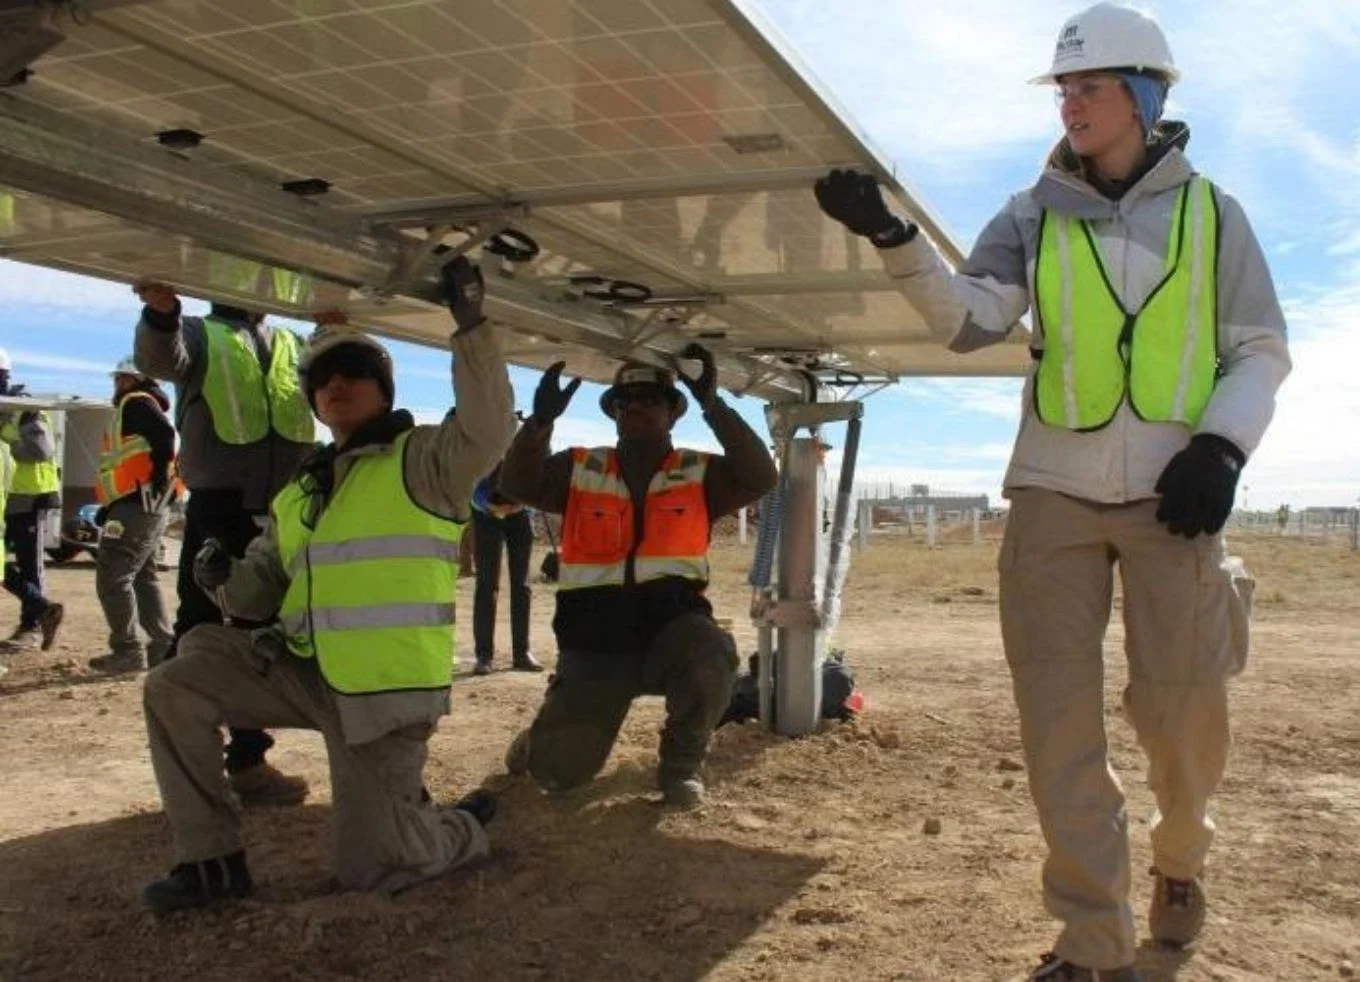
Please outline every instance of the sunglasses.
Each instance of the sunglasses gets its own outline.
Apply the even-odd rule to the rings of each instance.
[[[381,382],[386,375],[380,354],[360,346],[342,346],[324,354],[311,365],[307,374],[307,383],[314,389],[324,388],[335,375],[352,380],[370,379]]]
[[[611,400],[615,406],[620,407],[631,404],[637,404],[647,406],[655,406],[669,403],[669,396],[663,390],[647,388],[646,389],[624,390],[616,393]]]

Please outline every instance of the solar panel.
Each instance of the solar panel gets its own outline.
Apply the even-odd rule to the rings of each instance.
[[[436,306],[429,264],[413,266],[428,235],[451,247],[471,242],[490,273],[491,315],[504,324],[514,359],[537,366],[565,353],[574,371],[605,379],[623,354],[660,357],[698,336],[719,350],[724,384],[778,398],[801,388],[801,371],[870,379],[926,374],[1014,374],[1027,363],[1022,343],[963,360],[949,353],[887,279],[873,249],[821,215],[810,192],[811,181],[834,165],[873,170],[954,262],[959,250],[924,204],[900,183],[891,164],[869,146],[754,9],[739,0],[259,0],[153,0],[100,10],[91,24],[61,24],[67,39],[34,64],[34,77],[1,97],[0,244],[10,257],[117,279],[160,276],[191,294],[229,299],[296,316],[334,305],[377,332],[442,345],[448,321]],[[530,235],[542,251],[514,263],[488,253],[485,235],[507,224]],[[156,134],[176,128],[203,134],[200,146],[170,150],[156,144]],[[330,183],[325,196],[299,200],[278,185],[311,177]],[[227,276],[232,261],[255,268]]]

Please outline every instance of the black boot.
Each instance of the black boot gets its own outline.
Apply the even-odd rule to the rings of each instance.
[[[455,803],[452,807],[457,810],[465,811],[473,817],[481,826],[486,827],[493,819],[497,811],[498,806],[497,799],[489,792],[479,789],[466,795]]]
[[[512,665],[512,669],[515,671],[536,673],[544,671],[544,667],[530,652],[526,651],[513,656]]]
[[[247,897],[253,890],[253,883],[246,863],[244,851],[238,851],[229,855],[192,863],[181,863],[175,866],[165,878],[150,883],[142,889],[140,897],[142,904],[158,915],[164,915],[175,911],[203,907],[217,900]]]

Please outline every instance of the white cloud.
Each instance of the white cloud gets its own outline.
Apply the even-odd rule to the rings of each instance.
[[[912,379],[903,383],[898,391],[902,398],[916,397],[941,406],[948,413],[976,413],[1006,421],[1018,426],[1021,408],[1021,390],[1023,383],[1021,379],[978,379],[939,378],[935,379]]]
[[[1282,502],[1298,505],[1353,505],[1360,494],[1360,387],[1354,382],[1354,366],[1360,363],[1360,335],[1355,328],[1360,322],[1360,275],[1348,286],[1335,289],[1316,299],[1290,305],[1287,314],[1296,338],[1290,342],[1294,369],[1281,391],[1276,416],[1260,447],[1243,476],[1252,507],[1272,507]]]
[[[1024,83],[1047,68],[1057,30],[1074,5],[1066,0],[977,0],[967,3],[827,3],[823,0],[766,0],[774,16],[819,77],[837,80],[832,88],[859,124],[887,149],[917,167],[926,167],[933,181],[966,184],[982,165],[1008,159],[1017,149],[1057,136],[1056,114],[1048,92]]]
[[[141,306],[126,285],[32,265],[0,259],[0,306],[63,308],[93,316],[101,315],[135,319]]]
[[[8,352],[15,367],[16,377],[26,374],[29,369],[45,370],[45,377],[55,376],[55,373],[108,376],[113,367],[109,362],[50,354],[32,350],[11,348]]]

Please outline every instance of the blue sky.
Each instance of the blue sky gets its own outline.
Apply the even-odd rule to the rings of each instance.
[[[1197,166],[1241,200],[1266,250],[1289,319],[1295,370],[1281,394],[1275,423],[1242,479],[1249,506],[1355,504],[1360,489],[1360,288],[1360,88],[1352,80],[1360,58],[1360,4],[1349,0],[1197,0],[1142,4],[1162,20],[1185,79],[1172,93],[1169,114],[1191,123],[1190,156]],[[1031,183],[1059,128],[1050,93],[1024,83],[1045,68],[1059,24],[1085,3],[1065,0],[894,0],[761,0],[764,8],[821,82],[967,245],[1010,193]],[[926,483],[941,489],[997,493],[1020,410],[1016,380],[916,380],[871,399],[862,447],[861,473],[867,480]],[[126,288],[0,261],[0,341],[16,362],[15,377],[34,390],[104,395],[109,367],[129,350],[138,305]],[[447,357],[437,351],[396,345],[399,394],[406,406],[440,415],[448,400]],[[585,385],[558,431],[564,442],[609,440],[611,431],[595,407],[599,388]],[[678,428],[681,441],[712,444],[700,420],[688,418]],[[528,408],[536,374],[512,372],[521,406]],[[761,419],[758,403],[737,402],[752,421]]]

